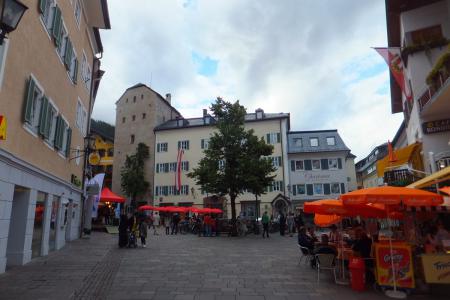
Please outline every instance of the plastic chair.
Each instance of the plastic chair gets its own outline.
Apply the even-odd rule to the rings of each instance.
[[[333,254],[316,254],[315,256],[317,272],[317,281],[319,284],[320,280],[320,271],[323,270],[331,270],[333,273],[335,282],[336,284],[336,272],[335,259],[335,255]]]
[[[313,255],[310,250],[309,248],[298,245],[300,252],[301,255],[299,261],[299,263],[300,265],[303,259],[305,264],[312,260],[313,259]]]

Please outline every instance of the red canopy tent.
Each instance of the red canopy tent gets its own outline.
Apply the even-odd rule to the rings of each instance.
[[[113,193],[109,188],[105,187],[102,190],[100,198],[101,203],[102,202],[107,202],[124,203],[125,201],[125,199]]]

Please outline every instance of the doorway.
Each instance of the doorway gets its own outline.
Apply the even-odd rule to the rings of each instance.
[[[38,192],[36,202],[35,213],[33,233],[32,242],[32,258],[36,257],[41,256],[42,243],[43,237],[43,228],[45,212],[45,206],[46,194],[42,192]]]
[[[49,251],[53,251],[56,250],[56,234],[58,223],[57,218],[58,220],[58,211],[59,201],[60,201],[59,197],[54,196],[53,199],[51,207],[51,216],[50,223],[49,244]]]

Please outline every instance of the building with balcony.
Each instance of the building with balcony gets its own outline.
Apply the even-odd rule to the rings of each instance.
[[[450,0],[386,0],[388,47],[401,47],[405,78],[412,91],[412,99],[408,101],[391,75],[391,101],[392,113],[403,112],[407,145],[418,143],[422,144],[421,154],[425,173],[429,174],[450,165],[450,50],[449,46],[450,36]]]
[[[104,52],[98,28],[109,29],[110,24],[106,0],[80,0],[66,1],[46,0],[34,1],[28,0],[23,2],[28,8],[18,27],[0,47],[0,114],[8,121],[6,139],[0,142],[0,273],[4,272],[6,266],[23,265],[35,257],[45,255],[64,246],[66,241],[79,238],[82,201],[81,183],[73,178],[83,178],[82,151],[84,147],[84,138],[88,129],[88,122],[101,75],[99,55]]]
[[[377,172],[377,162],[385,157],[388,153],[388,148],[387,143],[385,143],[374,148],[368,156],[362,159],[356,163],[356,172],[357,184],[358,188],[376,187],[377,186],[383,185],[383,176],[379,176]]]
[[[95,150],[94,155],[98,156],[98,163],[90,166],[91,167],[92,177],[100,173],[104,173],[105,175],[103,183],[104,187],[112,188],[112,177],[114,154],[114,126],[107,123],[101,121],[97,121],[92,119],[91,122],[90,133],[95,139]]]
[[[327,198],[337,198],[339,195],[356,189],[356,176],[354,160],[355,156],[350,151],[336,130],[319,130],[315,131],[293,131],[288,133],[288,147],[289,173],[290,184],[289,187],[289,197],[295,206],[301,208],[304,202]]]
[[[154,190],[154,204],[159,206],[170,205],[205,207],[213,207],[222,209],[231,217],[231,205],[228,198],[205,194],[192,178],[187,177],[187,173],[194,169],[203,156],[203,150],[208,147],[208,142],[211,135],[216,130],[214,126],[215,118],[204,111],[202,117],[185,119],[181,118],[173,119],[161,124],[155,128],[155,142],[154,149],[156,149],[154,164],[155,173],[153,182]],[[254,129],[255,135],[262,137],[275,148],[271,156],[273,164],[276,168],[274,183],[267,188],[267,193],[262,195],[256,204],[255,194],[245,192],[236,199],[236,213],[244,217],[254,217],[256,213],[260,215],[264,210],[276,216],[279,211],[287,211],[291,209],[288,190],[289,180],[287,152],[288,147],[287,138],[287,133],[289,129],[289,113],[265,113],[261,108],[252,113],[248,113],[245,118],[245,129]],[[177,156],[180,148],[184,150],[181,161],[181,188],[179,192],[175,185],[175,180],[177,165]]]
[[[127,89],[116,103],[116,116],[114,140],[113,169],[112,188],[113,192],[119,195],[124,195],[121,186],[121,170],[124,165],[126,157],[135,153],[138,144],[142,142],[148,146],[150,151],[150,157],[145,164],[145,178],[150,184],[150,189],[137,200],[143,203],[152,202],[153,194],[152,185],[154,173],[155,155],[156,149],[154,128],[163,123],[181,116],[181,115],[171,104],[171,94],[167,94],[163,97],[145,84],[139,83]]]

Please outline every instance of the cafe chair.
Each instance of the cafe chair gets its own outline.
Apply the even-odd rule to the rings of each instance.
[[[309,263],[313,258],[314,257],[309,248],[298,245],[300,251],[300,255],[299,264],[301,264],[303,260],[305,264]]]
[[[320,271],[323,270],[329,270],[333,272],[335,283],[336,281],[336,274],[335,255],[333,254],[316,254],[315,256],[315,260],[317,271],[317,283],[321,282],[320,281]]]

